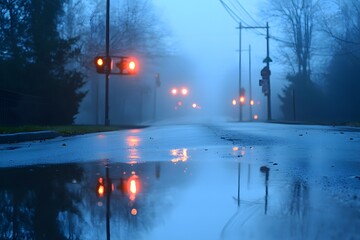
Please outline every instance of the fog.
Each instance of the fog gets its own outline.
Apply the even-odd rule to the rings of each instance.
[[[267,101],[259,84],[260,72],[266,65],[264,61],[267,55],[265,25],[269,22],[269,49],[271,77],[271,120],[278,120],[331,123],[356,121],[359,117],[358,104],[358,95],[355,90],[359,83],[353,73],[358,65],[358,38],[359,34],[356,22],[356,12],[358,8],[343,10],[341,4],[314,6],[310,9],[293,6],[306,15],[308,11],[314,11],[311,21],[317,27],[307,36],[300,36],[301,42],[294,42],[297,32],[290,32],[293,15],[286,19],[277,4],[281,4],[281,0],[275,2],[258,0],[243,2],[232,0],[225,1],[230,10],[218,1],[179,1],[153,0],[154,16],[161,24],[154,23],[160,30],[160,38],[152,42],[155,52],[150,48],[149,52],[141,57],[139,74],[135,76],[110,76],[110,123],[115,124],[142,124],[166,121],[205,121],[214,120],[239,121],[240,115],[243,121],[269,121]],[[87,86],[88,94],[83,101],[76,119],[76,123],[104,124],[104,76],[91,71]],[[245,102],[239,115],[239,21],[234,20],[232,13],[238,15],[243,25],[248,27],[241,30],[241,86],[245,91]],[[114,54],[131,53],[131,46],[123,45],[121,49],[113,42],[109,49]],[[138,35],[136,48],[153,40],[140,37],[146,29],[140,28],[130,34]],[[342,23],[346,27],[346,31],[355,33],[346,39],[339,38],[343,33]],[[307,29],[306,22],[299,21],[298,29]],[[343,22],[327,18],[335,14]],[[338,24],[332,29],[326,29],[327,24]],[[187,89],[186,97],[180,93],[183,88]],[[178,94],[171,94],[172,88],[177,88]],[[156,49],[166,49],[165,53],[156,52]],[[254,100],[254,105],[250,109],[250,100]],[[249,26],[262,28],[250,29]],[[350,3],[341,3],[345,6]]]
[[[169,56],[163,57],[154,57],[147,59],[142,59],[140,76],[132,77],[125,77],[111,76],[110,85],[110,119],[112,124],[135,123],[144,123],[167,120],[188,121],[205,121],[219,119],[234,121],[239,121],[239,107],[232,105],[232,99],[238,99],[239,79],[239,32],[238,25],[229,15],[219,1],[174,1],[155,0],[154,2],[158,16],[170,31],[169,45],[171,45],[171,52]],[[254,114],[258,115],[260,121],[265,120],[267,115],[266,105],[267,99],[262,93],[259,85],[260,71],[265,65],[262,61],[266,56],[266,42],[265,35],[256,34],[252,31],[242,30],[242,86],[246,92],[246,101],[250,101],[249,78],[249,61],[251,57],[251,76],[252,94],[255,105],[252,110]],[[94,123],[101,124],[104,120],[104,75],[98,75],[90,80],[88,96],[81,105],[80,113],[77,117],[77,123]],[[280,118],[278,95],[281,85],[277,78],[276,72],[272,68],[274,79],[272,83],[273,95],[272,99],[273,103],[272,110],[274,118]],[[125,99],[120,99],[122,94],[129,93],[129,89],[123,83],[134,82],[134,78],[142,87]],[[171,89],[175,87],[187,87],[190,93],[185,97],[180,94],[176,96],[171,96]],[[243,4],[256,17],[259,12],[257,0]],[[249,107],[245,105],[242,111],[244,121],[251,120]],[[160,77],[161,86],[155,86],[155,77],[158,73]],[[260,33],[265,34],[264,28]],[[124,107],[123,111],[117,111]],[[251,44],[251,55],[249,50]],[[191,106],[195,103],[196,107]]]
[[[111,124],[151,124],[167,120],[186,121],[206,121],[218,118],[229,121],[249,121],[256,117],[256,121],[281,120],[310,123],[342,124],[359,121],[360,117],[360,83],[357,72],[360,66],[360,18],[360,4],[357,0],[339,1],[307,1],[262,0],[242,2],[238,0],[190,1],[140,0],[105,1],[97,0],[90,4],[83,0],[60,2],[56,5],[43,1],[44,6],[38,9],[28,1],[23,0],[18,3],[1,5],[4,13],[0,18],[3,23],[0,29],[0,72],[2,77],[0,83],[0,123],[13,125],[40,124],[104,124],[106,115]],[[134,74],[123,76],[120,64],[122,57],[136,57],[138,63]],[[109,38],[109,52],[106,51],[106,3],[110,1]],[[109,114],[105,114],[106,78],[106,71],[109,75]],[[109,65],[95,66],[94,59],[98,56],[105,58],[107,54],[110,58]],[[268,62],[271,73],[269,89],[267,77],[260,74]],[[245,98],[240,109],[240,92]],[[27,5],[12,15],[21,4]],[[270,102],[265,95],[270,95]]]

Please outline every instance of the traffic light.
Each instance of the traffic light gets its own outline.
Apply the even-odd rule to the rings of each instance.
[[[259,82],[259,86],[263,87],[262,88],[262,93],[266,96],[268,96],[269,92],[269,79],[260,79]]]
[[[137,74],[138,70],[138,64],[136,59],[134,58],[123,57],[116,65],[119,68],[121,76],[122,75],[133,75]]]
[[[104,56],[96,56],[94,60],[96,68],[97,73],[106,73],[108,70],[108,73],[110,73],[112,68],[112,61],[110,57],[108,58],[107,58]]]
[[[245,96],[240,96],[239,100],[240,104],[243,104],[241,105],[245,104]]]
[[[262,93],[266,96],[270,95],[269,94],[269,78],[271,74],[271,72],[268,66],[266,66],[261,70],[260,74],[261,72],[262,79],[259,80],[259,86],[263,87],[262,88]]]
[[[182,95],[184,95],[184,96],[188,94],[188,89],[186,88],[182,88],[181,91]]]
[[[240,92],[239,103],[242,105],[246,104],[245,103],[245,99],[246,101],[245,96],[245,89],[243,88],[241,88]]]

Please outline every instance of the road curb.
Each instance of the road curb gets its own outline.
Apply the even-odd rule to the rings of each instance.
[[[50,139],[60,136],[62,135],[55,131],[37,131],[35,132],[25,132],[9,134],[0,134],[0,144],[7,144],[21,142],[32,141]]]

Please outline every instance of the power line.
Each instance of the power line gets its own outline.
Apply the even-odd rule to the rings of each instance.
[[[249,17],[255,24],[256,25],[260,25],[253,17],[243,6],[239,1],[240,0],[236,0],[236,2],[240,7],[246,14],[248,17],[249,15]]]

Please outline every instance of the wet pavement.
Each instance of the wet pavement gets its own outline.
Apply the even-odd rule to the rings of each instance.
[[[92,134],[68,138],[58,138],[43,142],[30,142],[0,145],[0,239],[177,239],[360,239],[360,133],[357,128],[351,128],[251,123],[241,124],[235,124],[161,126],[144,129]]]

